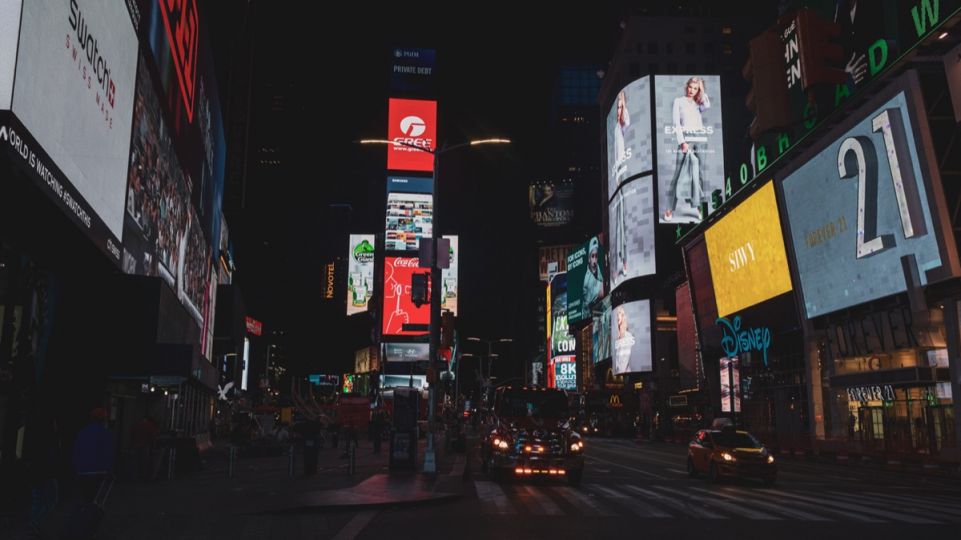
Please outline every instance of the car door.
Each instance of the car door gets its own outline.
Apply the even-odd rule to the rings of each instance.
[[[710,449],[704,446],[704,444],[708,435],[704,430],[700,430],[695,436],[690,445],[691,453],[691,458],[697,470],[702,471],[706,470],[708,461],[709,461]]]

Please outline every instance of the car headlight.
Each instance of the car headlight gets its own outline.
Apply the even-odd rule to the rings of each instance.
[[[722,459],[727,462],[731,462],[736,461],[735,457],[731,454],[727,452],[723,452],[721,455]]]
[[[492,442],[492,446],[498,449],[503,450],[508,449],[510,444],[506,438],[495,437]]]
[[[769,464],[773,464],[775,460],[774,456],[772,455],[768,455],[767,458],[766,462]]]
[[[570,450],[573,452],[579,452],[582,447],[577,443],[575,442],[570,445]]]

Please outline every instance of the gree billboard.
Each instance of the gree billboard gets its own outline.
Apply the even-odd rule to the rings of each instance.
[[[388,139],[394,144],[388,145],[387,168],[393,170],[416,171],[433,171],[433,151],[436,147],[437,137],[437,101],[428,100],[392,99],[389,102],[388,123]]]
[[[773,182],[768,182],[704,232],[719,317],[723,317],[792,290],[791,280],[777,206]]]

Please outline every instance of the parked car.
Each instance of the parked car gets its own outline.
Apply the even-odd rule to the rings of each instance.
[[[777,477],[777,467],[774,456],[753,436],[749,432],[737,430],[733,427],[729,426],[721,429],[706,429],[696,432],[688,447],[687,470],[690,476],[695,477],[703,473],[708,475],[710,481],[717,482],[723,477],[744,477],[761,478],[767,485],[775,484]]]

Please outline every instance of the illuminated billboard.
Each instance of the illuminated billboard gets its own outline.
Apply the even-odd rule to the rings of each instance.
[[[915,76],[901,78],[903,82],[847,116],[846,121],[821,139],[824,143],[810,150],[796,169],[784,175],[783,190],[799,280],[807,317],[815,317],[905,291],[907,279],[917,279],[920,286],[958,274],[954,237],[938,216],[946,216],[940,181]],[[905,270],[917,276],[907,278]]]
[[[577,365],[575,356],[561,356],[553,359],[555,388],[562,390],[573,391],[577,391]]]
[[[575,354],[576,342],[575,337],[569,333],[567,309],[567,273],[561,273],[554,276],[549,286],[548,323],[548,330],[550,346],[551,359],[563,356],[571,356]]]
[[[741,411],[740,370],[740,363],[738,357],[724,357],[719,360],[720,395],[721,405],[721,411],[731,413]]]
[[[567,261],[568,289],[568,320],[572,323],[587,319],[591,314],[591,306],[604,295],[605,285],[603,262],[604,258],[604,251],[599,237],[595,236],[568,256]]]
[[[390,363],[395,362],[411,362],[428,361],[429,357],[429,343],[384,343],[384,353],[386,362]]]
[[[548,181],[529,184],[529,202],[531,221],[536,225],[543,227],[553,227],[565,225],[572,221],[574,214],[574,184],[570,181],[557,182]]]
[[[652,348],[650,300],[640,300],[622,304],[614,308],[611,315],[611,336],[613,359],[613,374],[618,375],[627,373],[648,372],[652,370]]]
[[[610,346],[611,316],[611,305],[610,296],[607,296],[593,308],[592,315],[592,362],[596,364],[611,357]]]
[[[430,269],[419,267],[418,257],[386,257],[384,264],[384,282],[383,321],[382,331],[383,335],[423,335],[427,333],[430,320],[430,303],[425,303],[418,307],[413,304],[411,297],[411,289],[412,277],[414,273],[429,273]],[[405,329],[404,325],[420,325],[417,330]],[[430,293],[430,280],[428,279],[428,296]]]
[[[655,221],[654,207],[653,181],[651,175],[628,182],[620,189],[609,204],[609,220],[610,242],[608,247],[609,263],[608,267],[612,290],[626,280],[655,273],[654,225]]]
[[[579,246],[573,245],[562,245],[543,247],[538,247],[539,279],[544,282],[548,282],[553,275],[560,272],[566,272],[568,255]]]
[[[418,251],[420,238],[430,238],[432,234],[433,216],[432,203],[433,178],[390,176],[387,183],[388,194],[387,199],[385,249],[389,251]]]
[[[655,100],[655,123],[658,166],[659,219],[661,223],[696,223],[701,221],[700,204],[710,201],[713,190],[723,190],[725,178],[721,92],[720,77],[715,75],[657,75],[654,82]]]
[[[617,95],[606,120],[608,168],[608,198],[612,197],[620,185],[633,176],[652,170],[652,146],[650,100],[650,77],[644,77],[627,85]]]
[[[690,288],[688,282],[684,282],[676,288],[675,292],[677,323],[676,329],[678,357],[680,390],[698,387],[699,380],[697,335]]]
[[[454,316],[458,316],[458,271],[459,249],[459,237],[455,235],[442,237],[450,241],[450,264],[448,268],[442,270],[442,277],[443,293],[441,297],[441,307],[442,311],[450,311]]]
[[[723,317],[787,292],[792,289],[789,269],[776,201],[773,182],[768,182],[704,232],[710,265],[718,314]]]
[[[431,152],[436,148],[437,138],[437,102],[432,100],[415,100],[390,98],[389,102],[388,123],[388,139],[395,144],[388,145],[387,168],[391,170],[418,171],[433,172],[434,157]]]
[[[374,268],[375,240],[374,235],[352,234],[349,237],[348,268],[348,285],[346,314],[351,315],[366,312],[368,308],[368,303],[373,294],[374,286]]]
[[[138,39],[125,6],[87,0],[4,2],[0,8],[0,103],[0,109],[10,109],[14,116],[0,123],[0,143],[41,189],[115,264],[120,265],[131,123],[137,74]]]

